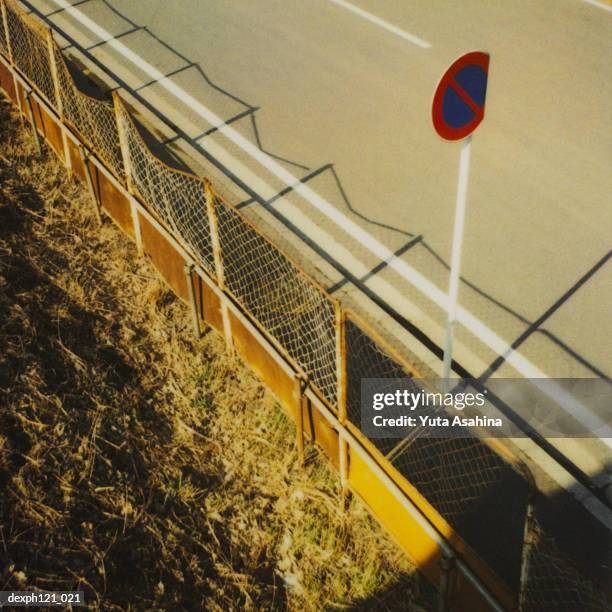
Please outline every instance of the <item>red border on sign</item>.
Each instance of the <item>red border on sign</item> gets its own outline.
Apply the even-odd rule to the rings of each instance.
[[[442,110],[442,104],[444,95],[448,87],[457,87],[454,78],[457,73],[468,65],[478,65],[488,74],[490,56],[486,53],[478,51],[474,51],[466,54],[457,59],[447,70],[442,77],[436,89],[433,100],[432,109],[432,119],[435,130],[443,139],[454,141],[460,140],[471,134],[481,122],[484,117],[484,106],[478,110],[474,119],[463,127],[459,128],[451,128],[444,120]]]

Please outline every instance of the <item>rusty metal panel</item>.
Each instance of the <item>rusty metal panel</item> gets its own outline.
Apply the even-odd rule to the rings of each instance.
[[[62,130],[56,119],[52,116],[39,104],[39,113],[42,124],[42,130],[47,142],[62,162],[65,162]]]
[[[96,168],[94,176],[96,177],[95,183],[99,198],[100,204],[104,210],[108,213],[118,226],[133,240],[135,240],[135,232],[134,228],[130,201],[105,175]]]
[[[41,112],[41,107],[37,100],[31,95],[32,110],[34,119],[34,122],[39,133],[44,136],[44,125]]]
[[[306,437],[314,441],[324,452],[334,467],[339,470],[339,437],[338,433],[311,402],[303,402],[304,433]]]
[[[19,109],[26,120],[30,121],[29,120],[27,109],[27,103],[25,91],[23,84],[19,81],[17,81],[16,86],[17,91],[16,95]]]
[[[308,402],[302,402],[300,395],[299,380],[279,364],[277,360],[271,355],[270,351],[247,327],[235,313],[230,311],[230,319],[234,346],[246,362],[258,375],[273,392],[283,407],[292,418],[297,422],[298,410],[302,409],[305,436],[318,444],[330,460],[333,466],[337,469],[339,464],[338,439],[338,434],[319,411]]]
[[[153,264],[173,290],[177,296],[187,302],[189,298],[189,295],[184,268],[185,262],[183,258],[172,245],[168,239],[163,236],[143,214],[139,211],[138,216],[141,229],[142,242],[144,253],[149,257]]]
[[[299,382],[287,369],[282,367],[262,343],[243,323],[234,313],[230,312],[230,317],[233,342],[235,347],[245,361],[251,368],[266,384],[274,394],[285,410],[295,419],[298,408],[301,403],[299,396]]]
[[[200,320],[214,329],[222,335],[224,330],[220,298],[211,287],[207,283],[203,281],[197,273],[193,272],[195,297]]]
[[[12,101],[16,104],[17,102],[17,98],[14,81],[13,77],[8,67],[4,62],[5,61],[0,57],[0,86]]]
[[[85,184],[86,180],[84,166],[77,144],[69,136],[67,139],[67,149],[70,163],[69,166],[72,170],[72,174],[82,183]]]

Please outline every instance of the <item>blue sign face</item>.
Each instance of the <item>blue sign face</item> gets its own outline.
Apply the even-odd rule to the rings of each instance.
[[[473,121],[483,108],[485,99],[487,80],[487,74],[480,66],[471,65],[459,71],[446,89],[443,97],[442,110],[444,120],[448,126],[457,129],[463,127]]]
[[[435,93],[432,112],[434,126],[439,135],[448,140],[459,140],[472,133],[484,117],[484,112],[488,73],[489,55],[475,51],[461,57],[449,68],[441,80]]]

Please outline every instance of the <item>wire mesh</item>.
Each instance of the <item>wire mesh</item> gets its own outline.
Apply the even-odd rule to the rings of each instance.
[[[559,612],[602,612],[612,609],[612,602],[605,592],[587,579],[569,558],[557,548],[554,538],[547,536],[539,524],[535,522],[532,535],[534,539],[527,562],[526,581],[524,585],[524,604],[522,610],[526,612],[536,612],[553,609]]]
[[[217,198],[215,206],[226,287],[278,342],[304,371],[333,406],[337,404],[336,336],[336,304],[302,273],[300,269],[248,223],[241,215]]]
[[[407,439],[373,439],[369,440],[384,454],[388,454],[394,466],[476,552],[513,586],[519,585],[524,526],[529,490],[529,484],[488,445],[467,430],[461,432],[462,438],[431,438],[432,428],[413,432]],[[361,413],[361,379],[366,378],[405,378],[411,376],[410,372],[392,357],[355,322],[348,317],[346,324],[347,415],[350,422],[359,428]],[[422,407],[419,414],[424,414]]]
[[[361,430],[361,381],[365,378],[409,378],[411,374],[385,352],[383,348],[377,343],[354,321],[348,316],[345,324],[346,346],[346,400],[348,421],[357,428]],[[400,441],[395,438],[371,438],[371,442],[381,453],[386,454]]]
[[[59,48],[54,43],[54,54],[58,77],[62,111],[65,121],[81,135],[83,141],[91,147],[119,179],[125,175],[122,159],[114,106],[110,100],[101,100],[87,95],[80,90],[72,77],[69,69]]]
[[[429,427],[418,436],[408,441],[394,457],[392,463],[412,484],[467,543],[512,587],[518,586],[529,490],[529,483],[490,447],[468,430],[461,432],[464,437],[434,438]]]
[[[140,133],[132,117],[122,103],[118,105],[121,125],[126,142],[126,150],[132,185],[147,204],[149,204],[165,224],[190,247],[203,265],[211,272],[215,270],[210,228],[207,212],[203,180],[192,174],[171,168],[153,154]]]
[[[5,31],[5,24],[3,10],[2,12],[1,0],[0,1],[0,52],[6,57],[8,57],[8,46]]]
[[[57,103],[50,61],[48,42],[49,30],[29,15],[24,13],[12,0],[5,0],[7,23],[14,63],[20,71],[24,74],[43,97],[57,110]]]

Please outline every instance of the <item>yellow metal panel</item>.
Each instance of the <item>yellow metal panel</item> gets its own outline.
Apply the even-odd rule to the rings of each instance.
[[[230,312],[230,318],[233,342],[235,347],[246,362],[269,387],[283,407],[294,419],[299,405],[299,387],[297,379],[287,371],[272,357],[270,353],[233,312]]]
[[[153,264],[168,283],[178,297],[186,301],[188,300],[188,294],[187,281],[184,269],[185,262],[183,258],[166,238],[139,212],[139,219],[141,230],[143,249],[145,253],[151,260]]]
[[[106,210],[119,227],[133,240],[135,239],[135,233],[129,199],[117,189],[109,179],[101,172],[95,169],[101,206]]]

